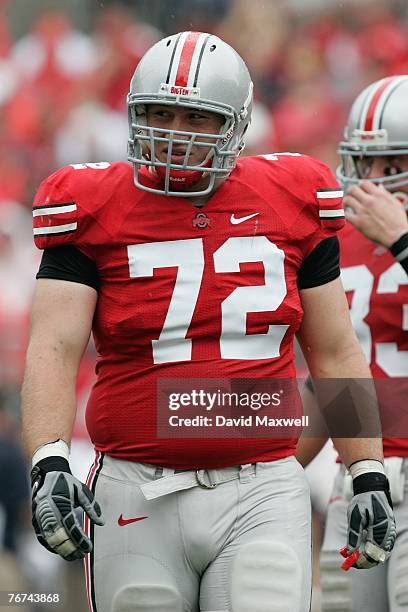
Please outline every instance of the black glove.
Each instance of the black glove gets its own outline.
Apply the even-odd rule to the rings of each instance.
[[[370,472],[356,477],[353,481],[353,488],[354,496],[350,502],[347,512],[348,518],[348,545],[340,551],[346,559],[341,567],[346,571],[351,567],[359,569],[365,569],[373,567],[385,562],[389,557],[394,545],[396,537],[396,527],[388,480],[384,474],[377,472]]]
[[[32,522],[38,541],[51,552],[58,554],[68,561],[82,558],[92,550],[92,543],[85,533],[82,526],[83,510],[87,513],[89,519],[98,525],[105,525],[99,504],[94,500],[93,495],[86,485],[82,483],[71,474],[70,468],[67,460],[57,455],[40,460],[33,468],[31,472],[32,494]]]

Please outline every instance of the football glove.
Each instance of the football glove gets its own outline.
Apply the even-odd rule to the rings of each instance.
[[[348,522],[348,535],[347,546],[340,551],[345,560],[342,567],[346,572],[351,566],[358,569],[368,569],[386,561],[390,555],[396,539],[396,527],[388,481],[385,475],[378,472],[369,472],[356,477],[353,481],[353,488],[354,496],[351,500],[347,510]]]
[[[53,456],[41,460],[33,468],[31,473],[32,491],[32,522],[38,541],[51,552],[58,554],[68,561],[82,558],[92,550],[92,543],[85,533],[82,524],[84,510],[91,521],[102,526],[104,522],[99,504],[94,500],[93,495],[86,485],[82,483],[72,475],[67,460],[61,457]]]

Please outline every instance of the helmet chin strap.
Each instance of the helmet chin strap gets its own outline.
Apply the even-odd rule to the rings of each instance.
[[[207,173],[199,170],[184,170],[170,169],[169,178],[173,190],[183,191],[187,188],[197,183],[205,177]],[[164,182],[166,178],[166,167],[162,166],[155,166],[154,170],[159,179]],[[212,159],[209,159],[203,167],[210,167],[212,163]]]

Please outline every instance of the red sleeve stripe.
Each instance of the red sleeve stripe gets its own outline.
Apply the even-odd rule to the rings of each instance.
[[[336,189],[330,190],[332,189],[328,190],[320,190],[316,192],[316,195],[318,199],[331,199],[342,198],[344,193],[343,190]]]
[[[33,207],[33,217],[37,217],[47,215],[54,215],[77,211],[77,207],[75,203],[64,203],[66,204],[61,204],[45,207]]]
[[[187,87],[188,85],[190,71],[192,63],[193,55],[199,39],[202,33],[196,32],[190,32],[187,37],[184,43],[178,67],[175,82],[175,86]]]
[[[198,76],[198,71],[204,49],[210,35],[199,32],[183,32],[177,44],[169,73],[168,84],[180,87],[195,87]]]
[[[60,225],[51,226],[45,227],[41,227],[33,228],[33,232],[34,236],[43,236],[51,234],[55,235],[56,234],[63,234],[77,230],[77,222],[73,222],[75,223],[71,223]]]
[[[381,128],[381,119],[385,105],[389,96],[398,85],[407,79],[407,75],[397,76],[383,78],[372,91],[365,101],[360,121],[360,129],[367,131],[373,131]]]

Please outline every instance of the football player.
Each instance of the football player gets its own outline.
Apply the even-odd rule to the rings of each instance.
[[[352,105],[344,140],[340,145],[341,164],[337,172],[339,180],[347,190],[344,200],[346,218],[349,222],[339,235],[341,250],[341,277],[348,297],[352,322],[377,384],[377,391],[382,411],[384,429],[390,431],[390,437],[384,437],[385,469],[389,479],[397,526],[397,536],[394,552],[389,561],[370,572],[341,572],[338,561],[338,550],[342,546],[347,529],[347,507],[351,492],[350,483],[344,466],[340,465],[329,505],[325,536],[321,554],[321,577],[323,609],[344,612],[369,610],[373,612],[397,612],[408,609],[408,586],[404,570],[408,556],[408,478],[408,439],[404,437],[404,409],[408,387],[408,336],[406,318],[408,299],[408,134],[406,130],[408,108],[404,102],[408,97],[408,74],[381,79],[365,88]],[[314,440],[303,439],[299,444],[298,457],[304,465],[312,458],[318,448],[319,443],[313,448]],[[314,400],[310,390],[304,392],[309,406]]]
[[[343,225],[342,193],[326,164],[299,154],[279,154],[239,159],[251,117],[252,82],[244,61],[231,47],[212,34],[183,32],[160,41],[147,52],[136,69],[129,92],[129,163],[78,163],[60,170],[42,182],[33,205],[35,244],[44,251],[32,313],[32,327],[23,392],[25,444],[33,457],[33,523],[40,543],[69,560],[85,556],[89,606],[92,611],[249,611],[277,609],[281,612],[308,612],[311,587],[310,500],[304,473],[294,457],[296,437],[205,436],[184,439],[158,435],[160,383],[169,378],[294,379],[293,338],[297,334],[314,377],[369,378],[369,370],[350,323],[346,299],[339,278],[337,230]],[[339,450],[356,479],[352,509],[360,502],[370,513],[374,496],[384,513],[385,542],[371,543],[372,554],[379,562],[390,554],[395,529],[382,462],[381,441],[372,439],[344,441]],[[85,486],[71,474],[67,458],[75,411],[75,378],[91,329],[98,353],[97,378],[87,408],[87,426],[97,454]],[[373,513],[361,526],[375,528]],[[86,512],[84,529],[79,518],[82,509]],[[368,553],[361,541],[361,557]]]

